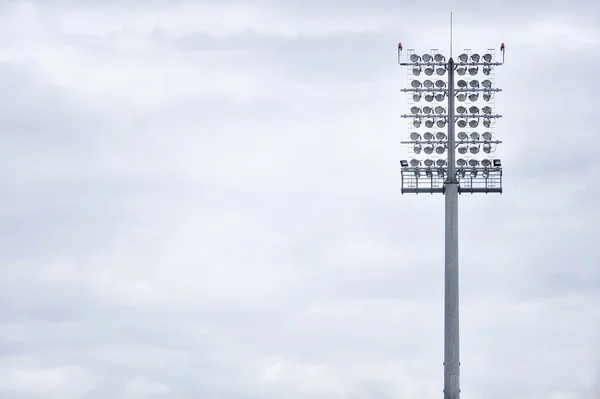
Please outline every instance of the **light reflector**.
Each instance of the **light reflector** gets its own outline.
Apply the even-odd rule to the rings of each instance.
[[[466,93],[459,93],[456,95],[456,99],[460,102],[464,102],[466,99]]]
[[[434,95],[432,93],[429,93],[425,94],[425,100],[428,102],[432,102],[434,98]]]
[[[457,68],[456,71],[459,76],[464,76],[466,74],[467,70],[468,69],[464,66],[461,66]]]
[[[441,66],[437,68],[436,67],[436,71],[437,75],[441,76],[445,74],[446,70],[446,68],[442,66]]]
[[[467,82],[464,80],[460,80],[457,82],[457,86],[460,88],[466,88],[467,86]]]

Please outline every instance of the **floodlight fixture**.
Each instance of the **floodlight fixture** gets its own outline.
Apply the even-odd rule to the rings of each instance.
[[[410,161],[410,165],[414,167],[416,167],[420,165],[420,161],[417,159],[411,159]]]
[[[421,120],[419,118],[415,118],[413,121],[413,125],[415,128],[419,128],[421,125]]]
[[[411,140],[416,141],[420,140],[421,139],[421,135],[420,134],[416,132],[412,132],[410,135]]]
[[[490,154],[492,149],[490,143],[485,143],[483,146],[483,150],[486,154]]]
[[[479,153],[480,147],[479,145],[472,145],[469,147],[469,151],[473,154],[475,154]]]
[[[457,122],[457,126],[460,128],[465,128],[467,126],[467,122],[466,119],[462,118],[460,118]]]
[[[467,70],[468,69],[464,66],[461,66],[457,68],[456,71],[459,76],[464,76],[466,74]]]
[[[423,108],[423,113],[428,115],[432,113],[433,109],[431,106],[426,106],[424,107]]]
[[[408,167],[409,164],[407,160],[402,160],[400,161],[401,167],[405,168]]]
[[[446,149],[445,145],[437,145],[435,149],[436,153],[438,154],[442,154],[444,153]]]
[[[430,132],[426,132],[425,134],[424,132],[424,138],[426,141],[430,141],[434,139],[434,135]]]
[[[420,154],[422,149],[421,145],[419,144],[415,144],[413,148],[414,153],[416,154]]]
[[[421,57],[417,54],[411,54],[410,59],[411,62],[416,63],[420,61],[421,59]]]
[[[420,113],[421,111],[422,110],[418,107],[416,106],[412,106],[410,110],[412,114],[416,115]]]
[[[421,99],[421,93],[417,92],[413,94],[413,101],[415,102],[419,102]]]
[[[457,138],[461,141],[467,140],[468,138],[468,136],[466,132],[459,132],[457,136]]]
[[[492,96],[491,92],[485,92],[484,91],[483,96],[484,101],[489,102],[491,100]]]
[[[485,119],[484,117],[483,124],[485,128],[490,128],[491,126],[491,119],[487,117]]]
[[[457,147],[457,150],[459,154],[466,154],[468,151],[468,146],[466,145],[461,145]]]
[[[472,80],[469,82],[469,86],[474,89],[478,89],[479,87],[479,81],[477,80]]]
[[[434,94],[430,93],[426,93],[425,96],[425,100],[428,102],[432,102],[434,98]]]
[[[481,164],[483,167],[487,167],[491,166],[491,161],[488,159],[484,159],[481,162]]]
[[[478,71],[478,67],[476,66],[472,66],[470,67],[469,68],[469,73],[472,77],[473,76],[477,75]]]
[[[446,133],[442,132],[437,132],[435,136],[438,141],[444,141],[448,138],[447,137]]]
[[[489,76],[491,74],[491,70],[492,70],[491,66],[487,65],[486,65],[484,66],[483,66],[482,70],[484,74],[484,75]]]
[[[470,135],[471,140],[475,141],[479,141],[480,140],[480,136],[479,133],[475,132],[472,132]]]
[[[440,88],[445,88],[446,86],[446,82],[442,80],[437,80],[435,83],[435,85],[436,87],[442,89]]]
[[[469,94],[469,101],[474,102],[476,102],[477,101],[479,96],[478,92],[474,92]]]
[[[435,54],[434,58],[435,62],[441,63],[441,62],[445,61],[445,58],[442,54],[438,53],[436,54]]]
[[[433,81],[432,81],[428,79],[423,82],[423,86],[426,88],[432,88],[434,85]]]
[[[485,53],[483,57],[483,61],[488,63],[492,61],[492,55],[489,53]]]
[[[428,167],[430,167],[434,165],[434,161],[431,159],[425,159],[424,161],[424,165]]]
[[[446,160],[444,159],[440,159],[436,160],[436,162],[437,166],[442,167],[446,165]]]
[[[460,88],[466,88],[467,86],[467,82],[464,80],[460,80],[457,82],[457,86]]]
[[[473,119],[469,120],[469,127],[474,128],[475,128],[479,125],[479,121],[476,119]]]
[[[418,76],[420,75],[421,71],[422,70],[420,66],[415,66],[412,71],[413,73],[413,75]]]
[[[480,162],[476,159],[470,159],[468,162],[469,166],[473,167],[477,167],[479,163]]]
[[[491,88],[492,86],[492,84],[491,80],[487,79],[482,81],[482,86],[485,88]]]
[[[430,54],[427,53],[422,56],[423,63],[424,62],[428,63],[430,62],[434,59],[433,58]]]
[[[435,109],[435,113],[438,114],[445,114],[446,111],[444,107],[442,106],[436,106]]]
[[[463,63],[468,61],[468,55],[463,53],[458,56],[459,61]]]
[[[420,88],[422,84],[419,80],[414,80],[411,82],[411,86],[414,88]]]
[[[465,101],[467,96],[466,94],[461,92],[456,95],[456,99],[460,102],[464,102]]]
[[[445,127],[446,123],[446,120],[443,118],[441,118],[437,120],[437,123],[436,123],[439,128],[441,128]]]
[[[476,106],[472,106],[469,108],[469,112],[472,114],[479,114],[479,108]],[[414,106],[413,108],[415,108]]]
[[[462,106],[458,106],[456,110],[457,112],[457,113],[461,114],[465,114],[467,111],[466,107]]]
[[[465,159],[461,158],[460,157],[457,161],[457,165],[460,167],[463,167],[467,165],[467,161]]]
[[[435,100],[439,102],[443,101],[445,98],[445,92],[441,92],[436,94],[435,95]]]
[[[496,167],[501,167],[501,160],[499,159],[494,159],[493,162],[493,166]]]
[[[484,106],[482,109],[482,112],[485,114],[490,115],[492,112],[492,108],[488,106]]]
[[[435,122],[434,118],[429,118],[425,120],[425,126],[428,128],[432,128],[434,126]]]
[[[425,66],[424,72],[426,76],[432,76],[434,72],[434,67],[432,66],[427,66],[426,68]]]
[[[471,60],[476,63],[478,63],[480,61],[480,57],[479,54],[475,53],[471,55]]]
[[[423,150],[425,154],[432,154],[434,152],[434,148],[432,144],[428,144],[424,146]]]
[[[484,132],[482,135],[483,140],[484,140],[488,141],[492,139],[492,133],[490,132]]]
[[[444,75],[446,72],[446,68],[444,66],[440,66],[436,68],[436,74],[440,76]]]

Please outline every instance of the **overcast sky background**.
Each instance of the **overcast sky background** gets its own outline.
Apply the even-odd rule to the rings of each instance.
[[[407,48],[448,50],[449,11],[454,11],[455,52],[466,47],[482,52],[506,42],[506,65],[497,71],[497,111],[505,116],[496,124],[505,179],[505,194],[460,196],[461,337],[462,395],[463,399],[600,399],[600,297],[597,135],[600,47],[600,7],[592,0],[467,2],[333,1],[4,1],[0,2],[0,232],[0,399],[103,399],[175,398],[180,399],[419,399],[443,397],[443,196],[400,195],[399,159],[406,158],[407,123],[398,116],[406,111],[406,71],[395,63],[398,40]]]

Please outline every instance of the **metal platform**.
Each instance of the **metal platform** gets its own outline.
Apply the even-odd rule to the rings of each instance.
[[[425,168],[419,168],[407,167],[402,169],[402,194],[432,194],[445,192],[445,182],[447,173],[447,169]],[[502,193],[502,168],[457,168],[457,176],[459,183],[459,194],[468,193]]]

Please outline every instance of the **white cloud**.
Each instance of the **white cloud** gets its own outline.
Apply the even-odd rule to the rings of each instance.
[[[421,13],[383,2],[348,4],[293,2],[277,7],[268,3],[233,2],[211,5],[193,2],[99,5],[83,2],[24,2],[1,8],[0,88],[6,97],[0,116],[2,211],[0,341],[0,398],[349,398],[438,397],[442,390],[443,333],[443,206],[441,196],[401,196],[398,160],[404,156],[405,122],[398,117],[407,104],[398,89],[405,84],[405,72],[395,64],[395,45],[400,38],[407,47],[445,46],[446,26],[424,29],[413,22]],[[591,145],[583,153],[569,141],[590,143],[594,132],[593,106],[579,108],[581,113],[563,112],[573,95],[593,94],[589,84],[568,83],[571,76],[594,76],[591,67],[577,68],[565,54],[595,59],[595,27],[582,15],[558,13],[566,5],[550,5],[539,15],[531,11],[536,4],[523,3],[521,16],[456,9],[455,47],[485,48],[507,43],[507,63],[495,77],[504,90],[496,103],[505,116],[498,124],[506,188],[504,196],[461,196],[462,390],[465,398],[590,398],[597,384],[598,284],[594,238],[599,216],[594,204],[596,166]],[[565,80],[556,97],[554,77]],[[446,9],[429,16],[446,20]],[[475,22],[468,29],[461,19]]]

